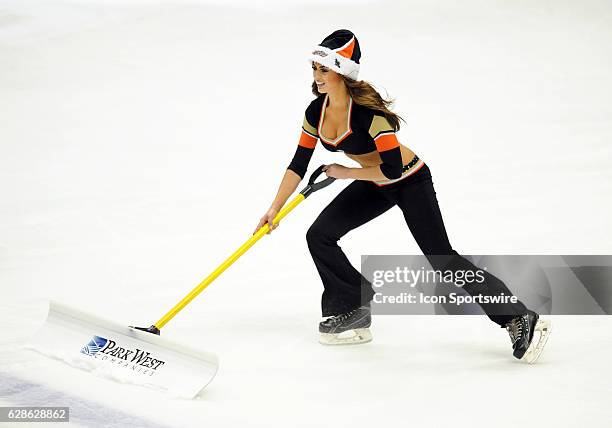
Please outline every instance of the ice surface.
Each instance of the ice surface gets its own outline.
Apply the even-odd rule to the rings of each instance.
[[[320,211],[347,183],[339,181],[308,199],[282,221],[281,227],[257,243],[165,328],[162,335],[219,354],[219,374],[196,400],[183,400],[94,376],[20,348],[46,318],[41,302],[49,297],[133,325],[150,325],[246,240],[271,201],[297,143],[304,109],[310,99],[311,72],[303,58],[310,48],[335,28],[350,28],[358,35],[363,52],[361,77],[397,101],[394,109],[408,121],[397,136],[429,164],[449,236],[456,250],[464,254],[610,254],[612,98],[612,7],[608,2],[448,1],[344,2],[298,2],[44,1],[4,0],[0,5],[0,404],[71,406],[74,426],[259,426],[263,427],[468,426],[610,426],[612,391],[610,317],[555,317],[549,344],[536,365],[528,366],[512,360],[507,333],[482,317],[374,317],[372,344],[338,349],[317,344],[321,285],[303,236]],[[340,244],[356,267],[361,254],[420,254],[399,210],[392,210],[344,237]],[[331,161],[355,167],[349,159],[317,148],[309,169]],[[527,412],[508,417],[518,407]]]

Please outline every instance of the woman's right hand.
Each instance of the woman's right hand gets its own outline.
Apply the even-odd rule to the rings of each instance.
[[[274,208],[270,208],[262,217],[259,222],[254,232],[252,233],[254,234],[262,227],[267,223],[268,223],[269,227],[269,231],[265,234],[270,234],[272,230],[273,230],[278,227],[279,223],[273,225],[273,221],[277,214],[278,214],[278,210]]]

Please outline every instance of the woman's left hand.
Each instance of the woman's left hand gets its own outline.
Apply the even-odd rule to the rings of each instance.
[[[334,163],[333,164],[327,165],[322,169],[328,177],[332,177],[338,179],[347,179],[351,178],[350,175],[350,168]]]

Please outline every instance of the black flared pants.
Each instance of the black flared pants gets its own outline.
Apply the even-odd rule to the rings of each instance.
[[[338,244],[339,239],[347,233],[380,215],[396,205],[401,209],[409,229],[424,255],[450,255],[452,260],[445,262],[443,266],[437,266],[443,258],[437,257],[427,258],[434,269],[475,271],[479,269],[455,251],[449,242],[434,189],[430,169],[424,164],[418,171],[399,181],[383,186],[364,180],[355,180],[342,190],[322,211],[307,231],[306,236],[309,250],[324,286],[321,303],[323,317],[341,314],[358,307],[365,301],[370,301],[374,293],[370,287],[365,287],[372,292],[367,296],[363,295],[363,281],[367,281],[358,270],[353,267]],[[491,320],[503,327],[505,323],[516,316],[527,313],[526,307],[520,301],[516,303],[484,303],[479,304]],[[496,296],[502,293],[507,296],[512,296],[511,292],[501,280],[485,271],[485,282],[477,285],[467,285],[463,287],[470,295]]]

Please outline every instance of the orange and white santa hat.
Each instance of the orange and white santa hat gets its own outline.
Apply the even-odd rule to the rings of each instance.
[[[360,47],[357,38],[350,30],[345,29],[341,29],[335,31],[326,37],[310,54],[308,58],[309,62],[313,61],[321,64],[340,74],[344,75],[352,79],[357,80],[360,66],[359,62],[361,55]]]

